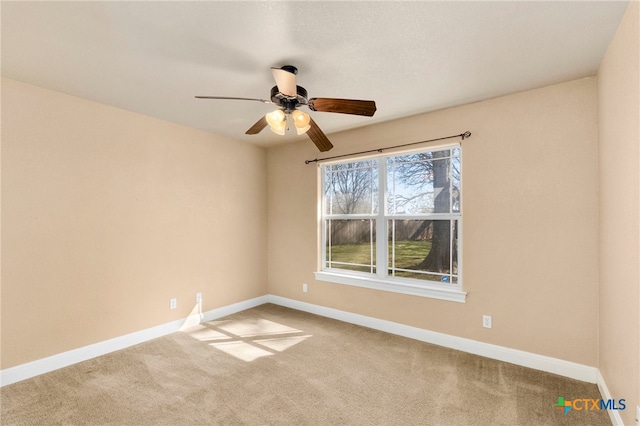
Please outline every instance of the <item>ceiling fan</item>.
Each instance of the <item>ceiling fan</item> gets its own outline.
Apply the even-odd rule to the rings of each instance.
[[[306,133],[320,151],[329,151],[333,146],[327,137],[308,114],[297,108],[306,105],[311,111],[329,112],[367,116],[372,117],[376,110],[375,101],[332,98],[308,98],[306,89],[296,84],[296,75],[298,71],[296,67],[291,65],[286,65],[279,68],[271,67],[276,84],[271,90],[270,100],[251,98],[212,96],[194,96],[199,99],[241,100],[257,101],[278,106],[278,108],[262,117],[251,127],[245,133],[249,135],[258,134],[268,125],[273,132],[283,136],[288,127],[288,119],[292,120],[298,135]]]

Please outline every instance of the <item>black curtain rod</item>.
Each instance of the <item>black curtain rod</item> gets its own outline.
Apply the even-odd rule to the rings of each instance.
[[[375,152],[379,152],[380,153],[386,150],[409,146],[414,145],[448,139],[460,137],[464,140],[465,139],[471,137],[471,132],[467,131],[466,132],[456,135],[449,136],[427,140],[399,145],[388,147],[375,149],[353,153],[334,156],[317,159],[309,160],[305,160],[305,164],[340,158]]]

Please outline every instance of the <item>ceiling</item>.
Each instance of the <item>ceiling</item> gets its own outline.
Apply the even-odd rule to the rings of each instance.
[[[194,94],[268,99],[273,80],[269,67],[291,64],[300,69],[296,81],[309,92],[309,97],[332,97],[376,100],[378,110],[373,118],[312,111],[313,120],[328,134],[334,132],[594,75],[628,4],[614,1],[526,2],[453,2],[275,1],[71,2],[1,2],[2,76],[264,146],[303,139],[290,130],[283,138],[266,129],[253,137],[243,133],[273,106],[253,101],[194,100]]]

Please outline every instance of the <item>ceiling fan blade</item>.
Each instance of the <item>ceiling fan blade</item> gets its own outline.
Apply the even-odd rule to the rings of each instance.
[[[327,137],[311,118],[309,123],[310,129],[306,133],[313,142],[321,152],[330,151],[333,147],[333,146]]]
[[[368,116],[373,116],[376,110],[376,106],[374,101],[364,100],[343,99],[331,98],[312,98],[308,100],[307,104],[310,109],[314,111],[341,113]]]
[[[250,135],[258,134],[259,133],[268,125],[268,123],[265,116],[263,116],[250,128],[245,132],[245,134]]]
[[[273,104],[273,102],[269,100],[253,98],[235,97],[212,96],[195,96],[195,98],[200,99],[208,99],[229,100],[240,100],[257,101],[268,104]]]
[[[286,96],[290,96],[295,97],[297,96],[296,78],[295,74],[285,69],[272,67],[272,73],[277,85],[279,92]]]

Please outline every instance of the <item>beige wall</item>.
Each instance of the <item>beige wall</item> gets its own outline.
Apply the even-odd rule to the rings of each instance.
[[[266,152],[259,148],[170,123],[66,95],[2,79],[2,369],[186,317],[195,306],[195,292],[202,291],[204,311],[266,294]],[[178,309],[169,311],[169,299],[178,298]]]
[[[331,155],[423,140],[470,131],[474,135],[463,143],[463,260],[464,288],[468,293],[467,303],[463,304],[315,281],[318,249],[317,224],[317,167],[303,162],[319,155],[309,141],[270,149],[268,153],[269,225],[269,293],[431,330],[594,366],[597,362],[598,255],[597,92],[595,78],[587,78],[554,86],[371,126],[330,136],[335,147]],[[493,329],[482,329],[482,314],[493,315]],[[302,293],[302,283],[309,283],[309,293]],[[313,118],[321,125],[322,113]]]
[[[640,8],[638,3],[632,1],[602,62],[598,74],[599,167],[600,201],[600,283],[599,367],[613,398],[626,398],[628,409],[620,412],[626,424],[634,424],[635,408],[640,399],[640,182]]]
[[[315,281],[318,247],[317,167],[303,161],[321,156],[309,140],[265,150],[221,137],[2,78],[2,198],[1,365],[3,369],[185,317],[192,311],[196,291],[204,292],[204,311],[268,293],[472,339],[599,367],[614,398],[626,398],[628,409],[619,414],[631,425],[640,396],[640,76],[640,6],[632,1],[595,79],[589,78],[331,135],[334,155],[471,131],[474,135],[464,142],[463,269],[467,303],[462,304]],[[481,328],[481,314],[493,315],[493,329]],[[178,310],[167,309],[171,297],[178,298]],[[302,283],[309,283],[309,293],[302,293]],[[322,112],[314,118],[322,126]]]

